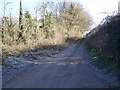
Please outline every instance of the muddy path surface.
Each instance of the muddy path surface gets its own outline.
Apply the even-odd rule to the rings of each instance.
[[[33,64],[23,72],[15,78],[11,80],[4,84],[3,83],[3,88],[97,88],[108,87],[106,84],[105,80],[99,74],[95,69],[93,69],[87,59],[87,55],[86,51],[84,47],[84,43],[81,44],[79,43],[72,45],[65,50],[54,56],[41,61],[37,60],[33,62],[35,63]]]

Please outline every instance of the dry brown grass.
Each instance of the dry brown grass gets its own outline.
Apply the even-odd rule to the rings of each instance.
[[[38,36],[40,37],[36,39],[31,39],[26,36],[27,37],[25,41],[26,42],[24,42],[20,40],[19,41],[13,40],[11,43],[11,40],[8,40],[11,39],[13,38],[11,37],[9,39],[8,38],[6,42],[6,44],[2,44],[4,43],[0,44],[2,45],[2,50],[3,56],[16,54],[17,53],[24,51],[34,50],[36,48],[41,46],[45,46],[58,45],[63,45],[65,42],[64,43],[65,39],[62,33],[63,32],[61,32],[57,30],[56,29],[55,36],[54,38],[50,38],[46,39],[43,37]]]

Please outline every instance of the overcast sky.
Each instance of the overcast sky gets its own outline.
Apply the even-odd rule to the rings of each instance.
[[[92,17],[95,24],[98,25],[101,20],[107,15],[102,13],[102,12],[106,12],[110,13],[114,11],[118,10],[118,1],[120,1],[120,0],[66,0],[67,1],[75,1],[80,2],[83,6],[89,13]],[[41,2],[43,0],[22,0],[23,6],[23,10],[30,10],[28,11],[33,12],[33,8],[37,2]],[[12,8],[13,16],[18,16],[19,8],[19,0],[5,0],[6,1],[12,2],[11,6]],[[2,3],[4,0],[0,0],[0,10],[2,10]],[[55,0],[45,0],[48,1],[57,1]],[[60,1],[64,1],[64,0],[60,0]],[[8,13],[8,12],[9,11],[5,12]]]

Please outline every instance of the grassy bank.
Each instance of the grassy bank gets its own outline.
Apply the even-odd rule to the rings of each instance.
[[[95,28],[91,30],[90,34],[89,32],[86,38],[86,43],[88,50],[88,52],[90,52],[91,59],[95,64],[98,68],[106,69],[109,73],[113,73],[120,77],[120,15],[119,13],[113,16],[110,16],[106,17],[104,23],[101,24]]]
[[[91,61],[97,68],[102,69],[104,69],[107,73],[111,73],[118,76],[119,78],[120,76],[120,66],[116,61],[114,58],[109,58],[98,51],[94,50],[96,49],[91,48],[88,46],[87,45],[87,50],[89,53],[90,59],[91,57]]]

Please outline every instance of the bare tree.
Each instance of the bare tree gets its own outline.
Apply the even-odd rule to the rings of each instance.
[[[6,16],[6,12],[7,6],[11,3],[13,2],[6,2],[5,0],[1,3],[3,4],[3,8],[2,13],[3,11],[2,20],[2,31],[4,28],[4,19]]]
[[[3,16],[6,16],[6,12],[7,6],[11,3],[13,2],[6,2],[6,0],[5,0],[2,2],[3,6],[3,11],[2,9],[3,13]]]
[[[35,12],[35,19],[37,22],[38,16],[38,12],[40,11],[41,7],[38,3],[37,5],[36,5],[33,7]]]

